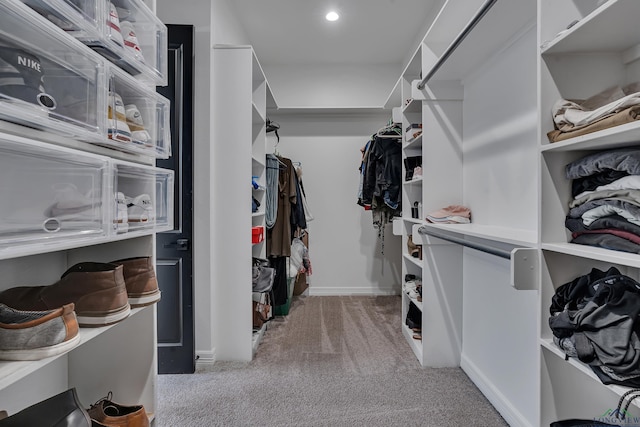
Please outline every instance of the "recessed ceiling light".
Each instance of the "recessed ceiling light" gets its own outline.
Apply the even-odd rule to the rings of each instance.
[[[331,11],[326,15],[326,19],[329,21],[335,21],[339,19],[339,15],[334,11]]]

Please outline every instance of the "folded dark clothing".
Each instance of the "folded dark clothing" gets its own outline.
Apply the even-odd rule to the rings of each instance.
[[[628,232],[640,236],[640,226],[631,223],[621,216],[619,215],[613,215],[604,217],[598,219],[588,226],[584,225],[581,219],[577,218],[565,218],[565,227],[572,232],[579,233],[587,231],[609,229],[615,229]]]
[[[598,152],[588,155],[566,165],[565,174],[567,179],[574,179],[588,176],[608,170],[624,171],[631,175],[640,175],[640,148],[637,147],[633,148],[627,148]]]
[[[603,205],[608,205],[632,212],[640,209],[640,202],[632,199],[620,198],[607,198],[605,199],[600,199],[592,200],[576,207],[571,209],[567,215],[569,218],[581,218],[584,213],[590,210]]]
[[[566,308],[573,310],[581,309],[584,304],[586,299],[593,297],[595,291],[592,285],[603,279],[609,278],[621,275],[621,273],[616,267],[610,267],[606,272],[593,267],[590,273],[580,276],[558,287],[552,298],[550,309],[550,314],[553,315],[556,313],[561,312]]]
[[[588,134],[613,127],[632,122],[640,118],[640,106],[634,105],[610,116],[586,126],[576,130],[565,132],[556,129],[547,133],[548,139],[552,143]]]
[[[636,244],[625,239],[611,234],[582,234],[571,240],[572,243],[589,246],[630,253],[640,253],[640,245]]]
[[[572,197],[575,197],[582,192],[595,190],[598,186],[607,185],[619,179],[629,175],[627,172],[607,169],[601,172],[585,177],[574,179],[572,182]]]
[[[600,229],[598,230],[590,230],[582,232],[576,232],[572,233],[572,237],[575,238],[581,235],[586,234],[609,234],[617,236],[625,239],[637,244],[640,244],[640,236],[629,232],[615,229]]]

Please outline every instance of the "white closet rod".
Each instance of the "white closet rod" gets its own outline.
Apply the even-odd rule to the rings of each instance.
[[[481,244],[472,242],[459,238],[442,233],[439,232],[424,226],[420,226],[418,230],[419,233],[428,235],[444,240],[461,245],[487,253],[501,257],[507,259],[511,259],[511,252],[486,245]]]
[[[497,1],[498,0],[487,0],[467,25],[458,35],[452,43],[445,51],[433,67],[417,86],[417,90],[422,90],[428,82],[460,44]]]

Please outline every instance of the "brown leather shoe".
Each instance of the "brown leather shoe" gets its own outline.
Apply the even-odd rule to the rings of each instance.
[[[84,262],[75,265],[68,269],[56,283],[46,286],[17,287],[8,289],[0,293],[0,302],[18,310],[37,310],[41,311],[54,309],[70,303],[74,303],[78,324],[85,327],[96,327],[112,324],[122,320],[129,316],[130,310],[123,273],[123,266],[107,263]]]
[[[94,426],[119,427],[149,427],[150,423],[144,407],[141,405],[127,406],[116,403],[112,401],[112,394],[110,391],[107,396],[91,406],[87,411],[92,421]]]
[[[136,257],[113,261],[111,263],[123,266],[123,273],[128,295],[130,306],[135,307],[146,306],[155,303],[160,300],[161,296],[151,257]]]

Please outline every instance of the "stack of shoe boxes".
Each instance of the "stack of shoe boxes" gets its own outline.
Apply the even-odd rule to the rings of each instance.
[[[155,404],[155,336],[150,339],[128,338],[127,328],[155,335],[155,304],[161,298],[154,270],[153,249],[155,233],[173,229],[173,171],[154,167],[155,158],[170,158],[169,101],[155,92],[155,86],[167,85],[167,29],[141,0],[3,0],[0,4],[0,180],[0,198],[0,270],[7,274],[0,290],[0,403],[0,425],[38,425],[44,414],[79,425],[150,425]],[[110,334],[142,344],[129,350],[147,355],[140,363],[154,374],[142,384],[125,384],[129,378],[114,378],[113,386],[130,402],[126,405],[114,402],[108,389],[97,392],[105,385],[92,383],[91,375],[71,363],[86,351],[108,355],[110,338],[100,338]],[[20,391],[31,382],[44,384],[27,399],[19,399]],[[52,375],[63,363],[66,379]],[[48,277],[35,286],[33,271],[37,277]],[[126,329],[107,333],[125,322]],[[79,402],[98,401],[89,408]],[[3,408],[9,415],[3,419]]]

